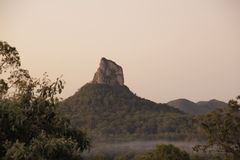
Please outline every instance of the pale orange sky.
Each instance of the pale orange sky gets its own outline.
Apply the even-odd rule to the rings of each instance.
[[[28,69],[35,76],[40,76],[46,71],[53,78],[62,74],[67,83],[66,88],[62,96],[67,97],[71,95],[92,78],[99,65],[100,58],[105,57],[113,60],[123,67],[125,76],[125,83],[133,92],[142,97],[158,102],[166,102],[178,98],[187,98],[194,101],[207,100],[214,98],[226,101],[240,94],[240,0],[235,0],[0,0],[0,41],[6,41],[17,48],[21,55],[23,66]]]

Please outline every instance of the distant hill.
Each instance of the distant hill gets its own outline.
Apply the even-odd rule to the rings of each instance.
[[[203,114],[211,112],[217,109],[222,108],[227,106],[227,103],[217,100],[214,99],[209,101],[202,101],[195,103],[186,99],[176,99],[178,100],[174,100],[167,103],[168,105],[176,108],[186,113],[193,114]]]
[[[174,100],[167,103],[168,105],[176,108],[186,113],[195,114],[199,112],[199,110],[197,104],[193,102],[186,99],[176,99],[178,100]]]
[[[139,97],[132,93],[127,86],[124,85],[124,81],[122,68],[114,62],[103,58],[100,63],[100,66],[95,74],[92,82],[88,83],[82,87],[72,96],[68,98],[61,103],[60,110],[65,116],[69,118],[74,126],[88,131],[89,134],[94,138],[98,140],[102,139],[123,138],[140,138],[138,137],[149,139],[154,138],[182,139],[189,137],[193,134],[192,129],[191,117],[179,110],[166,104],[158,104],[149,100]]]

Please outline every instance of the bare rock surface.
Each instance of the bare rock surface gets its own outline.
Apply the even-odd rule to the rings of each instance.
[[[123,71],[122,67],[114,62],[115,61],[109,60],[103,57],[100,62],[100,65],[96,72],[92,81],[92,83],[102,84],[113,85],[118,85],[123,86],[124,84],[124,78]]]

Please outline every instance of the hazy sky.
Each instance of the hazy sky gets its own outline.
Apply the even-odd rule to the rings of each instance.
[[[235,0],[0,0],[0,41],[6,41],[17,48],[21,55],[23,66],[28,69],[35,76],[41,76],[46,70],[52,78],[62,75],[66,82],[66,88],[62,96],[67,97],[73,94],[83,85],[91,80],[99,65],[100,58],[105,57],[113,60],[123,67],[125,78],[125,84],[137,95],[159,102],[165,102],[178,98],[187,98],[194,101],[207,100],[214,98],[226,101],[240,94],[240,0]]]

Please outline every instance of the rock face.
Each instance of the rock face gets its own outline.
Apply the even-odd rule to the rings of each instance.
[[[122,67],[117,64],[114,62],[105,58],[102,58],[100,62],[100,65],[98,69],[93,78],[92,83],[105,84],[113,86],[114,85],[118,85],[123,86],[124,84],[124,79]]]

